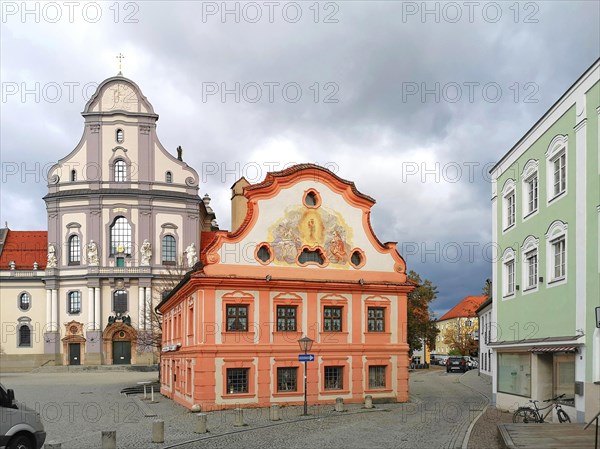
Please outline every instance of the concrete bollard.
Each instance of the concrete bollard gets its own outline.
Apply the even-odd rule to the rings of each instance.
[[[152,424],[152,442],[155,443],[164,443],[164,421],[160,420],[155,420]]]
[[[234,427],[239,427],[244,426],[243,411],[241,408],[236,408],[235,411],[234,423]]]
[[[335,411],[338,412],[343,412],[345,411],[344,407],[343,398],[339,397],[336,398],[335,407]]]
[[[194,413],[198,413],[201,412],[201,405],[199,404],[195,404],[191,407],[191,411]]]
[[[270,420],[273,421],[278,421],[281,419],[280,416],[280,409],[279,405],[272,405],[270,408]]]
[[[203,433],[207,433],[207,414],[205,413],[197,413],[198,420],[195,433],[196,432],[201,434]]]
[[[373,407],[372,396],[370,395],[366,395],[365,398],[365,408],[368,409],[372,409]]]
[[[117,445],[116,440],[116,431],[102,431],[101,434],[101,448],[104,449],[116,449]]]
[[[44,449],[61,449],[61,443],[59,442],[48,442],[44,444]]]

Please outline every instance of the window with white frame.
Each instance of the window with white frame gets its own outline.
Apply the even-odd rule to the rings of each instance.
[[[515,181],[512,179],[510,179],[505,182],[502,193],[503,199],[503,221],[505,230],[511,227],[515,224],[516,212],[516,194]]]
[[[566,271],[565,249],[566,245],[564,236],[557,239],[552,242],[553,274],[551,279],[556,280],[564,278]]]
[[[535,212],[538,208],[538,179],[537,174],[533,176],[526,181],[527,185],[527,210],[528,214]]]
[[[538,275],[537,277],[538,271],[538,260],[537,251],[532,251],[526,254],[527,280],[527,285],[526,283],[528,289],[537,287]]]
[[[538,210],[539,198],[539,180],[538,171],[539,161],[531,159],[527,162],[521,175],[522,180],[522,185],[523,199],[522,204],[523,216],[524,218],[534,213]]]
[[[557,220],[551,224],[546,234],[547,244],[547,272],[547,276],[549,280],[549,285],[556,282],[562,281],[566,281],[567,271],[567,249],[566,245],[567,241],[567,224],[559,220]]]
[[[551,142],[546,152],[547,168],[547,197],[548,203],[567,192],[567,149],[568,135],[557,135]]]
[[[505,252],[503,258],[503,297],[514,295],[515,291],[515,256],[513,248],[508,248]]]
[[[538,285],[538,270],[539,262],[538,253],[539,239],[530,235],[525,240],[522,246],[522,259],[524,262],[522,268],[522,278],[524,285],[524,291],[535,289]]]
[[[563,193],[566,189],[566,155],[563,150],[563,152],[553,160],[553,196],[555,197]]]

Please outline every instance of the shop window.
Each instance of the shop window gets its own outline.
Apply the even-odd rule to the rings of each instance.
[[[498,392],[517,395],[526,397],[530,397],[531,393],[531,358],[529,353],[498,353],[498,364],[497,368],[498,376]]]

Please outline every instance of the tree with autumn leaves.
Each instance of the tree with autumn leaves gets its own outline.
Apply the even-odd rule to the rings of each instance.
[[[412,292],[408,294],[408,304],[407,308],[408,324],[407,341],[409,345],[409,352],[411,356],[413,352],[422,349],[424,340],[430,349],[435,347],[436,336],[439,332],[435,324],[434,318],[429,306],[432,301],[437,297],[437,287],[429,280],[423,280],[416,272],[411,270],[408,274],[408,279],[418,285]]]

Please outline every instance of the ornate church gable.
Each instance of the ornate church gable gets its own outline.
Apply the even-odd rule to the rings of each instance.
[[[318,278],[334,276],[339,279],[374,279],[405,282],[405,262],[397,252],[395,243],[382,244],[373,233],[369,219],[374,200],[358,191],[353,183],[342,179],[326,169],[313,165],[306,164],[295,166],[281,172],[269,173],[262,183],[254,185],[244,184],[245,216],[238,229],[231,233],[219,233],[204,252],[205,274],[233,273],[232,264],[240,275],[270,275]],[[323,268],[328,274],[324,275]]]

